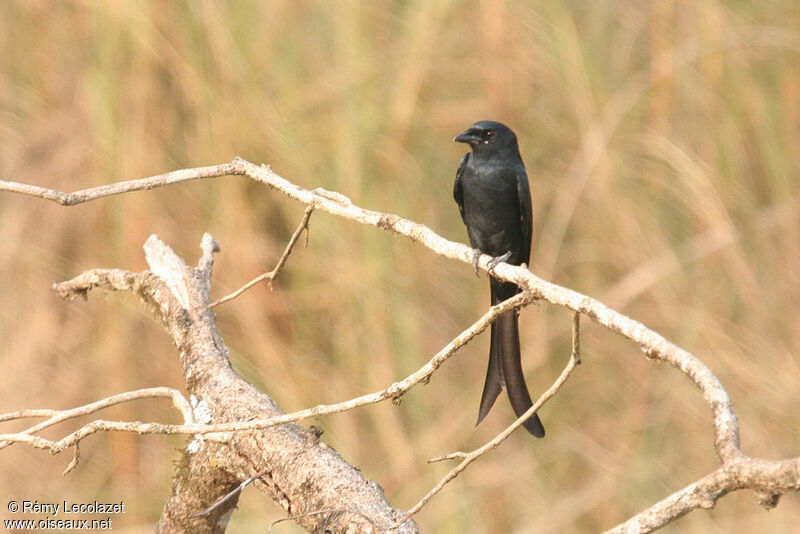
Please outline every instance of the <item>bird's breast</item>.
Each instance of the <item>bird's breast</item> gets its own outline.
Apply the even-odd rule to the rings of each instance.
[[[472,246],[487,254],[498,256],[510,251],[515,254],[521,246],[520,207],[515,173],[509,170],[501,169],[495,172],[469,173],[463,177],[463,201],[464,217]]]

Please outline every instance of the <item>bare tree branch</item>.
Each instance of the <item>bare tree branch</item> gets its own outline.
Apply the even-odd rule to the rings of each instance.
[[[234,170],[233,163],[219,165],[179,170],[142,179],[120,182],[67,193],[38,186],[0,180],[0,191],[12,192],[52,201],[64,206],[72,206],[105,197],[136,191],[146,190],[191,180],[217,177],[238,174]]]
[[[236,498],[203,517],[192,517],[245,479],[261,473],[257,485],[308,530],[314,531],[324,524],[333,532],[373,532],[373,523],[385,531],[402,514],[390,506],[378,485],[368,481],[312,432],[292,423],[284,423],[260,430],[210,434],[195,439],[186,450],[159,525],[161,532],[221,532],[220,521],[236,504]],[[151,271],[136,273],[118,270],[95,270],[84,273],[67,283],[57,284],[53,289],[63,297],[84,296],[93,287],[131,291],[151,308],[170,334],[179,350],[188,389],[193,396],[194,418],[205,423],[220,421],[228,423],[245,422],[261,417],[274,418],[283,415],[272,400],[239,377],[230,366],[228,352],[215,325],[214,314],[208,309],[213,252],[219,248],[207,233],[202,242],[203,254],[196,268],[188,267],[170,248],[152,235],[144,245]],[[55,444],[61,448],[76,444],[84,437],[100,430],[121,430],[152,433],[172,433],[176,426],[194,434],[196,424],[166,425],[154,423],[94,421]],[[21,434],[7,438],[53,449],[54,444],[36,436]],[[414,522],[405,522],[400,532],[418,532]],[[354,510],[358,513],[312,513],[319,510]]]
[[[184,469],[179,469],[160,527],[167,530],[197,531],[197,526],[216,523],[214,515],[193,518],[174,516],[169,509],[189,510],[182,501],[188,498],[192,508],[200,503],[184,488],[187,482],[193,485],[204,482],[195,475],[194,470],[203,466],[190,460],[197,452],[210,453],[216,470],[228,473],[236,483],[261,472],[267,472],[259,480],[258,486],[284,507],[290,516],[298,515],[298,523],[308,530],[317,530],[325,522],[333,532],[365,532],[372,529],[372,521],[386,529],[399,514],[389,504],[380,488],[367,480],[313,433],[292,422],[257,431],[238,432],[219,438],[224,441],[197,440],[187,449],[186,456],[190,458]],[[152,235],[144,245],[151,271],[159,277],[143,276],[149,283],[138,292],[139,296],[153,303],[163,312],[159,316],[179,349],[188,389],[197,400],[194,413],[203,412],[205,421],[244,421],[258,417],[280,415],[280,410],[270,398],[240,378],[230,366],[227,350],[216,327],[214,316],[208,307],[214,250],[218,248],[208,233],[202,241],[203,255],[196,269],[189,267],[169,248]],[[301,515],[315,510],[355,508],[371,520],[352,514],[335,516]],[[208,500],[200,508],[191,509],[192,514],[201,511],[213,500]],[[404,531],[417,532],[416,524],[404,526]]]
[[[607,534],[622,534],[651,532],[697,509],[712,509],[719,498],[733,491],[744,489],[753,489],[759,498],[759,503],[766,509],[770,509],[777,505],[780,496],[789,491],[800,491],[800,458],[775,461],[752,458],[742,455],[740,457],[726,462],[712,473],[689,485],[604,533]]]
[[[649,532],[694,509],[711,507],[719,496],[738,489],[755,489],[763,506],[774,506],[782,493],[800,488],[799,459],[770,461],[746,457],[740,449],[738,421],[730,398],[719,381],[699,359],[638,322],[585,295],[540,279],[524,267],[502,263],[493,268],[493,275],[503,280],[514,282],[524,290],[510,307],[519,308],[538,298],[587,316],[595,322],[635,343],[648,358],[664,361],[679,369],[693,381],[711,408],[715,436],[714,446],[722,465],[718,470],[668,497],[609,532]],[[152,188],[188,180],[234,175],[242,175],[265,184],[306,205],[359,223],[375,226],[410,238],[440,255],[470,264],[472,250],[465,245],[446,240],[425,226],[395,215],[367,210],[356,206],[341,194],[320,189],[309,191],[284,179],[265,166],[258,166],[236,157],[232,162],[214,166],[182,170],[153,177],[67,193],[30,185],[0,181],[0,189],[50,200],[63,205],[72,205],[111,195]],[[184,286],[180,276],[170,279],[168,268],[163,274],[153,267],[154,274],[146,273],[135,274],[118,270],[94,270],[53,288],[64,297],[86,294],[93,286],[114,287],[137,293],[167,325],[192,295],[191,288]],[[81,429],[85,434],[53,443],[28,434],[0,435],[0,440],[25,442],[50,449],[71,447],[92,431],[92,424],[103,423],[108,429],[166,433],[177,432],[207,433],[241,430],[220,425],[162,425],[148,423],[101,422],[93,422]],[[427,378],[450,354],[447,347],[418,372],[382,391],[335,405],[322,405],[293,414],[244,423],[277,424],[281,417],[305,417],[342,410],[402,394],[417,377]],[[478,328],[477,332],[466,331],[449,344],[455,350],[484,328],[496,315],[496,306],[470,329]],[[184,346],[187,340],[170,329],[182,353],[186,368],[188,355],[194,354]],[[148,276],[164,281],[173,297],[166,299]],[[191,308],[192,320],[203,319],[207,309]],[[490,257],[482,255],[478,265],[486,271]],[[471,453],[448,455],[466,461]],[[316,511],[310,510],[296,516],[314,517]],[[210,254],[205,260],[205,270],[210,272]],[[578,363],[574,353],[569,364]],[[537,409],[543,401],[541,397],[533,409]],[[202,264],[197,273],[205,271]],[[208,284],[200,286],[207,292]]]

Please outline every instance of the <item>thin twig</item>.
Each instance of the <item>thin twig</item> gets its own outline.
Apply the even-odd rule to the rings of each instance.
[[[269,280],[271,284],[283,268],[297,241],[304,230],[308,231],[308,226],[311,215],[314,209],[313,205],[309,205],[306,209],[303,218],[288,242],[277,264],[272,270],[257,277],[232,293],[217,300],[210,304],[208,308],[213,308],[218,305],[234,299],[255,285],[265,280]],[[308,244],[308,237],[306,237],[306,247]]]
[[[72,461],[68,465],[62,473],[62,477],[66,475],[76,468],[80,460],[80,444],[76,443],[74,446],[74,452]]]
[[[432,458],[427,460],[427,463],[431,464],[432,463],[436,463],[449,460],[458,459],[463,459],[467,457],[468,453],[460,452],[449,453],[438,457]]]
[[[576,360],[576,364],[580,365],[582,361],[581,356],[580,333],[580,312],[576,312],[573,314],[572,327],[572,357]]]
[[[143,190],[147,190],[191,180],[211,178],[239,174],[235,170],[235,162],[225,164],[188,169],[183,169],[146,178],[114,183],[67,193],[39,186],[0,180],[0,191],[4,191],[22,194],[52,201],[65,206],[71,206],[109,196]]]
[[[579,313],[573,315],[573,343],[572,352],[566,366],[560,375],[547,391],[522,415],[494,438],[479,448],[468,453],[460,452],[452,453],[431,461],[440,461],[446,459],[463,459],[458,465],[452,469],[418,502],[401,517],[392,528],[398,527],[405,521],[417,513],[424,506],[450,482],[454,479],[474,461],[495,448],[499,445],[527,420],[541,408],[549,399],[553,397],[564,384],[580,361],[580,350],[578,334],[579,328]]]
[[[66,410],[40,409],[23,410],[5,414],[0,414],[0,422],[33,417],[48,417],[47,420],[33,426],[11,436],[31,435],[44,429],[69,419],[91,414],[108,407],[135,400],[146,398],[155,398],[164,397],[171,398],[175,407],[180,410],[185,423],[192,424],[194,420],[191,404],[185,398],[179,390],[165,387],[156,387],[137,390],[114,395],[86,405]],[[21,440],[13,439],[9,440],[0,440],[0,449],[7,447],[15,441]]]

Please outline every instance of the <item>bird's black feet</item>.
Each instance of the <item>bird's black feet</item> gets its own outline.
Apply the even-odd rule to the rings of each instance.
[[[488,272],[491,276],[492,271],[499,263],[506,262],[512,255],[511,250],[503,255],[494,257],[489,261],[488,266]],[[475,272],[476,276],[479,276],[479,260],[482,253],[479,249],[473,249],[472,265]]]
[[[494,257],[490,261],[488,265],[488,271],[490,275],[495,267],[500,263],[507,261],[512,255],[511,250],[501,256]]]
[[[473,249],[473,252],[472,263],[474,271],[477,277],[479,277],[479,265],[478,267],[480,257],[482,253],[479,249],[475,248],[477,249]]]

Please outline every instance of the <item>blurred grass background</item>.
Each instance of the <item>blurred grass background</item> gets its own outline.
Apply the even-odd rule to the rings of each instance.
[[[435,1],[380,2],[244,1],[19,1],[0,2],[0,177],[67,191],[243,157],[265,163],[299,185],[337,190],[366,208],[402,214],[462,243],[467,238],[450,191],[463,148],[450,140],[473,121],[489,118],[506,122],[518,132],[534,195],[533,272],[602,300],[698,355],[720,378],[737,405],[745,453],[770,459],[800,455],[800,184],[800,4],[793,0],[758,3],[717,1],[585,2]],[[274,265],[304,207],[242,178],[230,177],[110,198],[71,208],[11,194],[0,194],[0,360],[5,377],[0,383],[0,412],[39,407],[67,408],[134,388],[183,385],[175,350],[162,330],[130,296],[93,294],[87,302],[60,302],[48,286],[93,267],[146,268],[141,245],[154,232],[193,263],[203,231],[211,231],[223,247],[215,263],[215,296],[222,296]],[[541,413],[549,434],[542,442],[520,432],[455,480],[416,517],[425,532],[592,532],[607,528],[716,468],[708,408],[682,373],[644,359],[636,347],[593,325],[584,326],[584,364]],[[312,218],[310,246],[296,250],[273,290],[261,286],[218,309],[219,324],[237,369],[289,411],[377,390],[410,373],[483,312],[488,304],[487,279],[476,280],[469,266],[445,260],[403,239],[317,212]],[[393,505],[408,509],[451,467],[425,459],[481,445],[513,419],[504,397],[483,425],[473,429],[488,353],[485,335],[444,365],[427,386],[415,388],[397,408],[388,403],[313,421],[325,429],[324,439],[384,487]],[[108,434],[84,440],[79,469],[61,478],[71,453],[54,456],[17,445],[0,453],[0,484],[6,496],[50,502],[125,501],[128,513],[114,518],[115,532],[151,531],[169,491],[171,472],[185,438]],[[713,510],[694,512],[663,532],[796,532],[800,498],[790,494],[770,513],[761,509],[750,491],[725,496]],[[522,314],[524,364],[532,393],[548,388],[568,357],[570,314],[543,302]],[[260,532],[283,511],[249,488],[229,532]],[[103,414],[105,418],[178,421],[167,401],[123,405]],[[79,421],[45,433],[60,437]],[[284,522],[280,532],[300,531]]]

